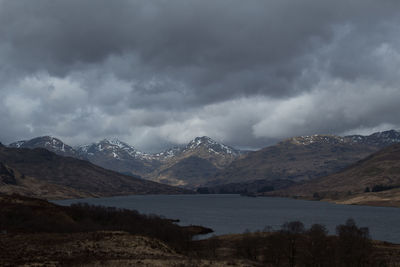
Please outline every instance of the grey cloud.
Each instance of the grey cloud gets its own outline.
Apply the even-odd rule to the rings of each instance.
[[[379,4],[374,1],[334,1],[324,1],[306,0],[295,2],[287,0],[259,1],[245,2],[239,1],[146,1],[7,1],[2,4],[1,25],[0,33],[4,42],[12,46],[10,57],[17,66],[31,70],[44,69],[53,74],[65,74],[76,68],[78,63],[93,64],[103,62],[109,55],[121,55],[125,53],[138,53],[140,60],[140,64],[153,72],[174,73],[175,80],[182,80],[191,89],[205,88],[210,90],[198,90],[197,94],[214,96],[213,89],[225,90],[224,82],[230,83],[231,77],[244,71],[258,71],[264,73],[265,79],[257,78],[260,84],[248,83],[246,79],[229,93],[241,92],[245,86],[250,93],[282,94],[290,92],[291,83],[307,66],[290,67],[300,61],[304,54],[313,52],[313,42],[317,41],[317,45],[324,45],[333,39],[332,25],[350,23],[362,28],[387,20],[380,13],[386,16],[395,14],[393,10],[398,4],[388,1]],[[178,77],[180,72],[191,67],[196,67],[191,77]],[[272,80],[277,80],[277,85],[272,84],[267,87],[260,85]],[[280,85],[279,80],[287,80],[287,83]]]
[[[357,129],[375,129],[381,125],[400,125],[396,115],[400,110],[395,104],[399,100],[400,38],[398,32],[400,3],[396,0],[340,0],[336,1],[320,0],[253,0],[189,1],[74,0],[0,1],[0,97],[1,124],[9,126],[0,133],[3,142],[45,134],[58,135],[73,143],[84,142],[114,134],[153,151],[164,143],[183,143],[198,135],[208,135],[232,145],[247,147],[259,147],[288,136],[318,132],[344,133]],[[364,107],[353,104],[371,103]]]

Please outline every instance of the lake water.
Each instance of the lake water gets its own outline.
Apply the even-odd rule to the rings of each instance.
[[[181,225],[200,225],[212,228],[216,235],[232,233],[242,233],[247,229],[251,231],[261,230],[268,226],[276,230],[286,221],[301,220],[307,228],[314,223],[324,224],[333,235],[337,224],[342,224],[349,218],[353,218],[359,226],[369,227],[372,239],[400,243],[400,209],[396,208],[361,206],[339,205],[324,202],[297,200],[285,198],[251,197],[243,197],[239,195],[223,195],[140,195],[103,198],[94,198],[54,201],[56,203],[62,205],[68,205],[72,203],[85,202],[91,204],[138,210],[141,213],[161,215],[171,219],[179,219]]]

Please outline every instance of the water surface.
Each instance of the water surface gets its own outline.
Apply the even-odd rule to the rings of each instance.
[[[342,224],[349,218],[353,218],[359,226],[369,227],[372,238],[396,243],[400,243],[400,209],[396,208],[362,206],[340,205],[324,202],[297,200],[287,198],[249,197],[243,197],[239,195],[220,195],[139,195],[103,198],[94,198],[54,201],[56,204],[68,205],[72,203],[85,202],[91,204],[138,210],[141,213],[161,215],[173,219],[179,219],[181,225],[200,225],[212,228],[216,235],[231,233],[242,233],[247,230],[254,231],[264,229],[267,225],[277,230],[286,221],[300,220],[308,227],[315,222],[326,225],[330,233],[334,235],[336,225]]]

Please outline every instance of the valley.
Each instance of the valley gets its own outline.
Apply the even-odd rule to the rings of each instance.
[[[267,0],[263,1],[223,0],[118,0],[0,0],[0,267],[112,267],[116,266],[161,267],[400,267],[400,74],[400,0],[374,1]]]

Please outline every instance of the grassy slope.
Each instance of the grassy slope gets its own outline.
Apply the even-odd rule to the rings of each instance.
[[[319,198],[345,204],[359,204],[388,206],[396,206],[400,207],[400,189],[396,188],[389,190],[378,192],[364,192],[367,187],[370,189],[377,185],[391,186],[395,187],[400,186],[400,144],[395,144],[369,156],[366,158],[350,166],[338,173],[299,185],[294,186],[282,191],[274,192],[275,195],[288,196],[297,196],[310,199],[315,198]]]

